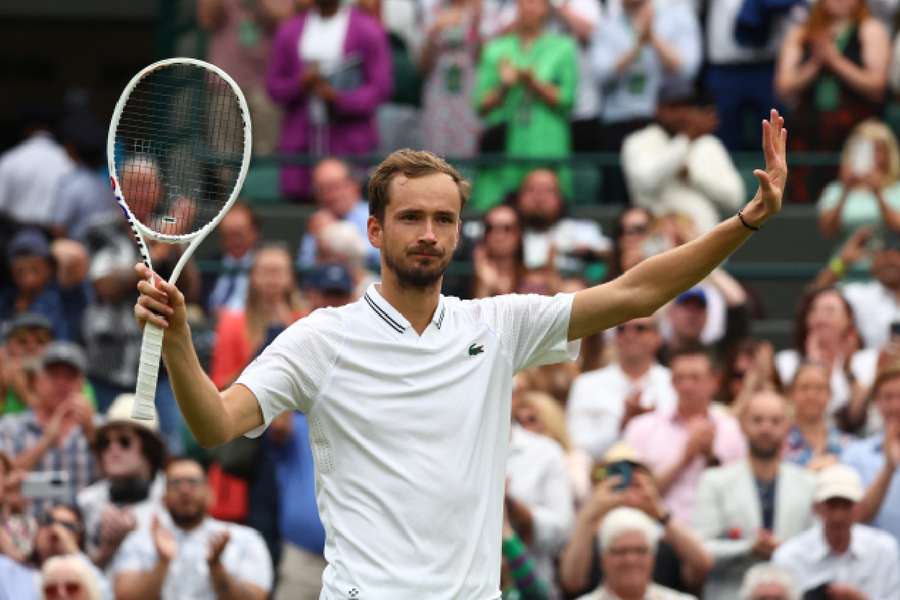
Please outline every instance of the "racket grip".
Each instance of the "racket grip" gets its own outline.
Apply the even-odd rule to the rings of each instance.
[[[140,420],[152,420],[156,417],[155,408],[155,399],[158,374],[161,357],[163,334],[163,329],[151,323],[146,323],[144,328],[140,356],[135,399],[132,411],[132,418]]]

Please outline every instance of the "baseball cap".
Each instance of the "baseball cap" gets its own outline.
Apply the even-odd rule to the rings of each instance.
[[[707,297],[705,291],[699,287],[694,287],[677,296],[675,300],[675,304],[682,304],[693,301],[697,302],[706,308],[707,304]]]
[[[603,463],[608,464],[619,462],[628,462],[643,466],[643,461],[637,451],[625,442],[620,441],[613,444],[603,455]]]
[[[87,365],[86,355],[78,345],[70,342],[60,341],[55,341],[47,345],[41,359],[41,365],[44,367],[55,364],[66,364],[76,368],[80,373],[85,373]]]
[[[9,260],[24,256],[37,256],[45,258],[50,258],[50,247],[46,237],[39,229],[30,228],[19,231],[12,239],[7,247],[7,256]]]
[[[348,294],[352,292],[354,287],[351,275],[347,267],[339,263],[334,263],[316,266],[308,275],[305,282],[307,288],[313,289],[323,292],[328,292],[344,294]]]
[[[818,475],[816,481],[814,497],[814,502],[823,502],[835,498],[839,498],[857,502],[863,498],[864,491],[860,477],[854,469],[846,465],[840,464],[835,464],[822,470]]]
[[[15,332],[22,329],[42,329],[52,333],[53,329],[51,321],[45,316],[41,314],[32,312],[26,312],[18,314],[9,321],[6,327],[5,334],[7,338]]]

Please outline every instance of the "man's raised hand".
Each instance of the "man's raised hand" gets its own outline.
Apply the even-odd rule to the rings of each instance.
[[[776,214],[780,211],[788,175],[787,162],[787,131],[784,127],[784,119],[777,110],[772,109],[768,120],[764,120],[762,124],[762,147],[765,158],[765,170],[757,169],[753,172],[759,182],[759,190],[755,199],[759,199],[762,203],[764,211],[761,215],[763,221]]]

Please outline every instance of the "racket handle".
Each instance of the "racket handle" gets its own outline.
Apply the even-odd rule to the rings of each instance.
[[[140,420],[153,420],[155,416],[155,399],[158,374],[161,357],[163,334],[163,329],[151,323],[146,323],[144,328],[139,363],[135,400],[132,411],[132,418]]]

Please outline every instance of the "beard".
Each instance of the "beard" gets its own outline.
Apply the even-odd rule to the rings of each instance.
[[[180,528],[184,530],[189,530],[200,524],[206,516],[204,507],[194,509],[174,510],[170,507],[169,512],[173,522]]]
[[[757,459],[766,460],[773,460],[779,456],[781,448],[781,444],[774,442],[768,443],[753,440],[749,440],[748,446],[750,454]]]
[[[449,265],[452,256],[444,255],[434,257],[436,263],[431,266],[408,265],[404,264],[389,251],[382,251],[386,265],[395,275],[400,286],[404,288],[421,289],[431,287],[439,282]]]

